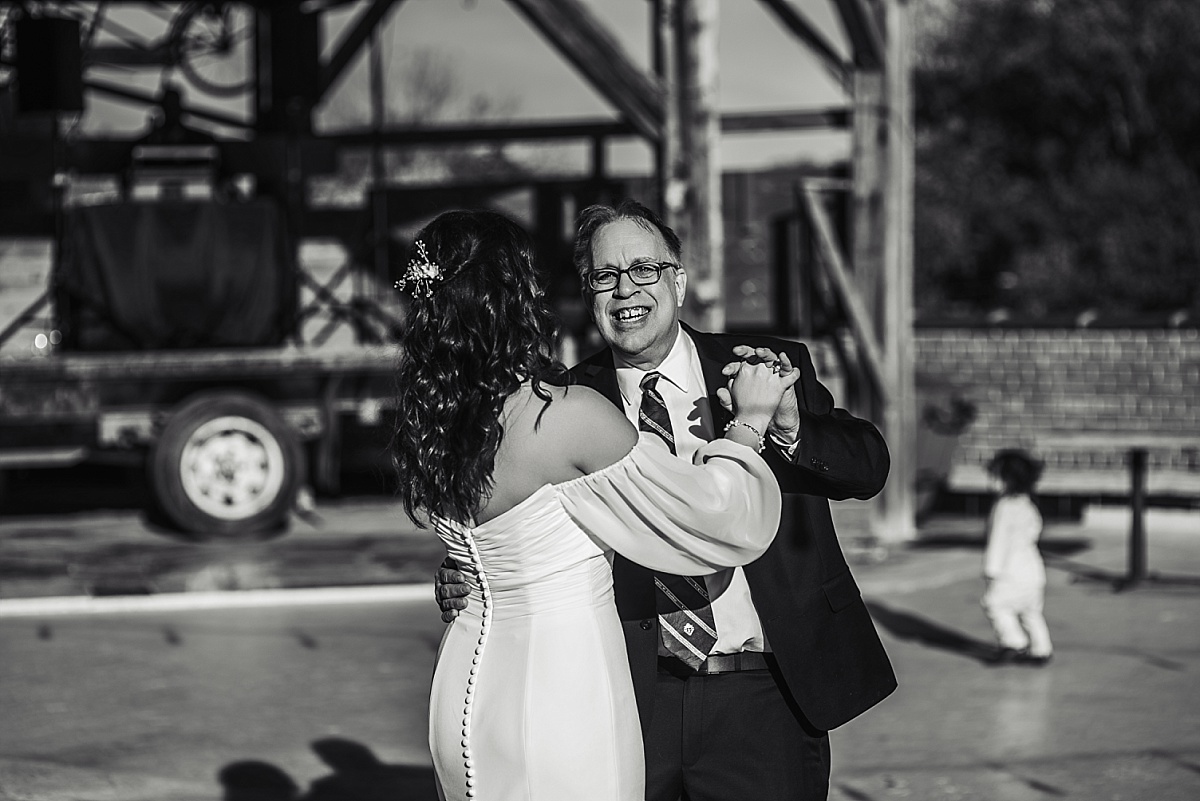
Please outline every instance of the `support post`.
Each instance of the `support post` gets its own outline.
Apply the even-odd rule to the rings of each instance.
[[[372,246],[373,273],[377,280],[386,281],[389,274],[389,217],[385,153],[380,137],[386,124],[386,100],[381,36],[378,26],[372,28],[368,36],[369,80],[369,90],[371,109],[371,130],[372,134],[371,157],[372,178],[371,182]],[[355,302],[362,297],[365,289],[361,271],[355,271],[352,280],[352,296]],[[357,343],[363,341],[359,335],[360,326],[354,326]]]
[[[852,279],[866,317],[881,337],[887,334],[879,302],[879,280],[884,268],[884,234],[887,198],[885,192],[887,148],[886,86],[884,73],[858,68],[853,73],[852,155],[852,178],[847,213],[849,220],[849,260],[847,274]],[[879,388],[871,384],[864,359],[844,357],[863,351],[862,344],[855,348],[852,343],[838,343],[847,370],[845,398],[841,401],[857,413],[872,420],[880,427],[893,453],[892,434],[886,425],[887,409],[884,394],[878,388],[886,389],[887,378],[883,370],[883,353],[879,354]],[[893,468],[882,494],[872,502],[870,524],[871,535],[881,540],[891,540],[890,527],[884,509],[887,494],[897,479]],[[883,342],[877,341],[866,345],[882,346]]]
[[[882,269],[876,294],[880,325],[876,327],[883,339],[883,371],[887,392],[881,421],[892,459],[890,476],[876,508],[875,532],[878,539],[895,542],[908,541],[916,538],[916,411],[913,346],[913,210],[914,148],[911,91],[911,33],[907,0],[887,0],[885,11],[887,37],[886,64],[887,118],[885,201]]]
[[[879,347],[879,393],[863,386],[867,401],[866,415],[881,427],[893,460],[887,485],[872,506],[871,531],[879,541],[902,542],[916,538],[915,455],[916,420],[912,346],[912,276],[913,132],[910,82],[911,35],[907,0],[886,0],[870,6],[860,2],[841,2],[838,7],[858,28],[884,31],[883,63],[866,51],[870,43],[861,37],[854,41],[855,55],[853,145],[854,172],[851,199],[851,247],[854,284],[878,339],[865,344]]]
[[[886,219],[889,212],[887,191],[889,140],[885,75],[881,73],[857,71],[854,76],[852,164],[853,168],[850,198],[850,256],[849,265],[856,287],[866,309],[873,321],[880,322],[882,313],[879,294],[881,276],[884,268]]]
[[[674,188],[677,184],[676,165],[682,162],[677,153],[679,146],[679,107],[677,77],[678,56],[675,34],[678,11],[676,0],[653,0],[652,43],[653,67],[663,93],[662,134],[657,140],[653,140],[657,202],[659,211],[667,225],[678,231],[681,192]]]
[[[591,177],[598,184],[602,183],[605,179],[607,174],[607,150],[605,137],[598,135],[592,138],[591,143]]]
[[[1130,503],[1131,521],[1128,557],[1128,574],[1124,587],[1129,588],[1135,587],[1147,578],[1147,547],[1145,525],[1147,449],[1135,447],[1128,451],[1131,483],[1130,488]]]
[[[681,201],[680,216],[685,223],[681,236],[684,243],[684,261],[688,276],[688,290],[684,316],[703,330],[724,330],[724,310],[720,300],[723,294],[723,223],[720,148],[720,117],[718,105],[718,61],[717,42],[719,7],[718,0],[679,0],[679,13],[676,30],[679,46],[681,76],[678,82],[678,96],[681,106],[679,131],[681,143],[673,174],[685,176],[679,198],[675,187],[669,187],[668,202]]]

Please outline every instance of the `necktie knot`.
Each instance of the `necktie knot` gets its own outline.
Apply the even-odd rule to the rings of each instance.
[[[662,377],[660,373],[653,371],[646,374],[641,380],[639,385],[642,392],[655,391],[658,380]]]

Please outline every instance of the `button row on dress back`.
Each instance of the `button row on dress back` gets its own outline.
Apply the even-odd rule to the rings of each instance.
[[[466,796],[473,799],[476,795],[476,774],[474,758],[470,745],[470,735],[472,719],[472,711],[477,680],[490,626],[492,607],[492,601],[488,579],[483,567],[476,543],[468,531],[459,532],[470,554],[471,561],[476,573],[482,596],[482,620],[466,688],[462,730],[462,742],[465,773]]]

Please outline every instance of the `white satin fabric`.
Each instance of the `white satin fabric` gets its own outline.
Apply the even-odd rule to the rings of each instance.
[[[720,439],[702,447],[690,465],[644,435],[628,455],[605,469],[565,483],[543,486],[518,505],[482,525],[473,527],[438,518],[435,527],[472,587],[467,608],[446,630],[438,655],[431,694],[430,745],[442,798],[457,801],[642,801],[644,794],[643,749],[621,627],[613,600],[610,558],[613,551],[658,570],[695,575],[750,562],[768,548],[778,526],[781,502],[778,486],[766,463],[750,449]]]

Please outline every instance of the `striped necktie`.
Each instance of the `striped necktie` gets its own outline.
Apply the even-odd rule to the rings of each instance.
[[[716,641],[716,625],[703,579],[656,573],[655,582],[659,597],[659,608],[663,611],[658,615],[661,642],[665,650],[695,670],[707,657]],[[656,388],[660,373],[650,372],[640,382],[642,396],[639,412],[639,429],[656,434],[665,442],[673,455],[677,453],[673,431],[665,402]]]
[[[716,626],[707,591],[701,578],[655,574],[655,583],[660,597],[660,607],[669,610],[658,615],[661,642],[668,652],[695,670],[705,661],[717,640]],[[667,604],[661,603],[664,596]]]
[[[661,375],[657,372],[650,372],[643,377],[640,383],[642,394],[639,410],[638,425],[640,430],[656,434],[665,442],[673,455],[677,453],[673,432],[667,408],[661,395],[655,387]]]

